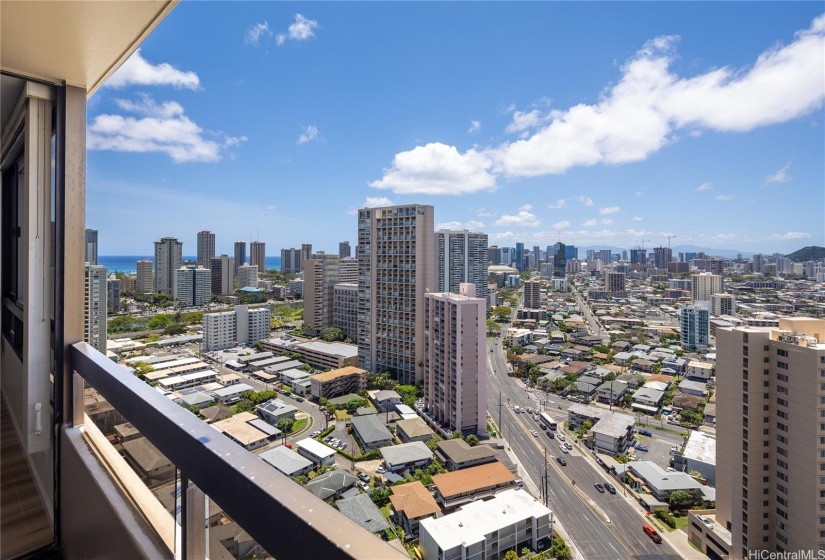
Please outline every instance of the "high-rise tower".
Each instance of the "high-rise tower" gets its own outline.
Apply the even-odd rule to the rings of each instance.
[[[174,296],[174,292],[175,271],[181,267],[182,263],[182,243],[175,238],[169,237],[165,237],[155,243],[155,293],[162,293],[170,296]]]

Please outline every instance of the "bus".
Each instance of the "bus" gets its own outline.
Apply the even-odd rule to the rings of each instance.
[[[540,415],[540,420],[542,424],[548,429],[552,431],[557,430],[557,423],[550,415],[543,411]]]

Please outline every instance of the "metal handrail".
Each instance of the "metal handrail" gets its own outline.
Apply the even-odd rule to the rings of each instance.
[[[403,559],[408,557],[377,537],[298,485],[266,463],[158,392],[83,341],[68,347],[72,370],[88,382],[121,414],[191,481],[213,500],[259,544],[276,558],[315,559],[351,558],[356,559]]]

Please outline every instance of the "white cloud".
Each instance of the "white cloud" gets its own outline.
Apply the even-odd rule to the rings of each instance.
[[[546,207],[549,209],[560,209],[565,208],[567,207],[567,203],[565,199],[558,199],[555,204],[550,204]]]
[[[484,227],[484,223],[474,220],[470,220],[466,222],[455,221],[445,222],[436,224],[435,229],[438,230],[442,229],[455,230],[462,230],[466,229],[471,230],[475,229],[476,230]]]
[[[717,200],[721,201],[725,201],[730,200],[734,198],[732,195],[718,195],[714,198]]]
[[[825,64],[825,14],[815,18],[809,28],[798,32],[791,44],[770,46],[750,66],[739,68],[721,67],[690,77],[682,77],[671,70],[678,37],[658,37],[648,42],[621,67],[621,73],[615,83],[604,90],[595,104],[580,103],[565,110],[534,109],[528,112],[513,111],[513,119],[506,129],[512,132],[525,132],[526,137],[491,148],[471,150],[479,170],[489,184],[494,184],[498,174],[513,178],[563,173],[573,167],[636,162],[644,160],[667,144],[678,141],[678,133],[691,134],[705,130],[728,132],[741,132],[798,118],[820,108],[825,98],[825,82],[822,78],[822,69]],[[437,168],[442,162],[434,160],[427,167],[431,174],[439,175]]]
[[[394,206],[395,204],[392,200],[386,197],[372,197],[368,196],[365,200],[360,207],[363,208],[369,208],[390,206]]]
[[[483,207],[476,210],[476,215],[477,215],[481,217],[492,217],[495,215],[484,208]]]
[[[137,49],[123,65],[106,81],[105,85],[114,88],[120,88],[131,85],[151,86],[156,85],[170,85],[178,89],[183,88],[197,91],[200,87],[200,80],[196,73],[182,71],[167,63],[162,63],[154,65],[141,56],[141,49]]]
[[[773,239],[782,240],[807,239],[812,237],[811,234],[804,232],[788,232],[783,234],[774,234],[770,237]]]
[[[699,191],[704,191],[711,190],[713,187],[711,182],[705,182],[701,184],[694,190]]]
[[[87,127],[87,145],[89,149],[144,153],[157,152],[167,154],[175,163],[196,162],[214,162],[221,159],[223,150],[229,147],[234,147],[247,140],[245,136],[231,137],[219,132],[206,132],[185,115],[183,107],[175,101],[157,103],[149,95],[140,95],[137,101],[119,99],[115,101],[119,108],[139,116],[127,116],[112,114],[104,114],[96,116]]]
[[[612,219],[601,219],[600,222],[600,224],[605,225],[609,225],[613,224],[614,220]]]
[[[512,120],[507,126],[505,130],[509,133],[520,132],[537,127],[547,118],[543,116],[537,108],[529,112],[514,111]]]
[[[461,155],[455,147],[439,143],[433,143],[417,147],[412,150],[396,154],[391,168],[385,169],[383,178],[369,183],[372,187],[391,190],[398,194],[458,195],[496,189],[495,178],[487,171],[491,165],[490,160],[474,150],[469,150]]]
[[[599,214],[605,215],[614,214],[620,212],[621,208],[617,206],[613,206],[615,207],[608,207],[600,208],[599,210]]]
[[[276,36],[276,44],[279,46],[283,45],[287,40],[304,41],[309,39],[315,36],[315,30],[319,27],[316,20],[311,20],[300,14],[295,14],[295,22],[290,25],[286,33],[278,33]]]
[[[635,191],[636,198],[637,197],[642,197],[643,195],[644,188],[641,188]]]
[[[570,222],[566,220],[562,220],[555,223],[550,226],[555,230],[560,230],[569,228],[571,224]]]
[[[590,207],[594,204],[593,200],[588,197],[584,196],[579,196],[576,198],[586,206]]]
[[[595,227],[598,223],[599,222],[595,219],[590,219],[583,222],[582,221],[582,226],[585,227]]]
[[[766,177],[764,181],[764,184],[780,183],[789,181],[791,178],[788,174],[792,162],[788,162],[785,166],[776,172]]]
[[[515,225],[525,227],[536,227],[540,225],[540,222],[535,215],[527,211],[522,210],[517,215],[502,215],[493,225],[500,226]]]
[[[635,222],[639,222],[642,221],[642,218],[637,216],[631,218],[631,221]]]
[[[317,127],[313,125],[308,126],[304,127],[304,131],[300,134],[297,140],[297,144],[301,144],[317,140],[319,135],[319,131]]]
[[[518,209],[521,211],[531,211],[533,207],[531,204],[525,204]]]
[[[477,120],[472,120],[470,124],[470,126],[467,132],[470,134],[472,134],[480,130],[481,126],[481,122]]]
[[[261,37],[272,37],[272,32],[270,29],[267,21],[257,23],[249,28],[245,36],[245,43],[257,46],[259,45]]]

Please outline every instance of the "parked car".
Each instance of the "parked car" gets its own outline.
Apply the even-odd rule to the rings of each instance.
[[[636,445],[635,448],[636,451],[647,452],[649,451],[649,448],[647,446],[643,445]]]
[[[605,483],[604,486],[608,492],[612,494],[616,494],[617,490],[616,490],[615,486],[610,483]]]
[[[563,466],[566,466],[567,464],[566,460],[564,459],[565,458],[560,456],[556,458],[556,459],[559,464]]]
[[[594,485],[598,492],[603,493],[605,492],[605,487],[604,485],[600,483],[597,483]]]
[[[369,482],[370,478],[370,476],[365,473],[361,472],[363,473],[358,473],[357,477],[363,482]]]
[[[647,524],[644,524],[643,527],[644,532],[656,543],[659,544],[662,542],[662,538],[653,527]]]
[[[649,430],[645,429],[639,431],[640,434],[646,436],[652,436],[652,432]]]
[[[360,489],[364,491],[368,491],[369,490],[369,486],[363,481],[361,481],[357,484]]]
[[[385,472],[385,470],[383,466],[378,466],[375,471],[377,474],[381,474]]]

